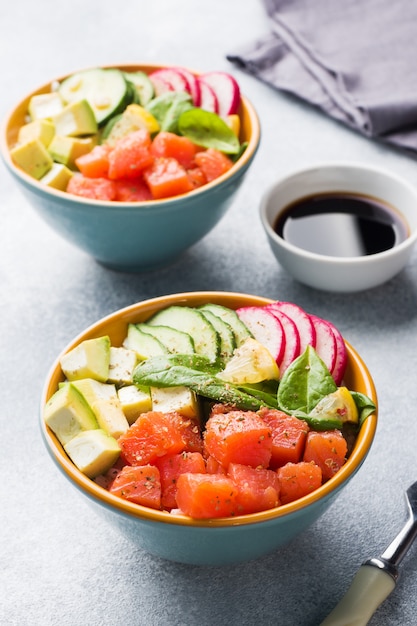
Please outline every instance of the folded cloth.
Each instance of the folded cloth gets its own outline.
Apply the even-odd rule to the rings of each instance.
[[[249,44],[238,52],[227,55],[228,60],[274,87],[294,94],[369,137],[376,137],[402,148],[417,151],[417,2],[407,0],[262,0],[267,12],[271,31],[262,38]]]

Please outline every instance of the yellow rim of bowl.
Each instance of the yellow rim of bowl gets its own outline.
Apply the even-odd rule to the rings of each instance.
[[[185,526],[204,527],[228,527],[269,521],[298,512],[335,491],[360,468],[374,439],[377,423],[377,411],[367,418],[361,428],[351,455],[336,475],[312,493],[294,502],[261,512],[228,518],[197,520],[181,515],[174,515],[168,512],[155,510],[126,501],[113,495],[83,474],[69,459],[56,437],[45,424],[41,417],[41,430],[47,446],[55,461],[70,480],[93,500],[128,516],[144,520]],[[60,354],[50,369],[41,397],[41,415],[45,404],[57,388],[58,382],[63,380],[60,364],[60,358],[84,339],[110,334],[113,346],[122,343],[127,325],[132,320],[143,321],[159,309],[175,304],[198,306],[203,303],[212,302],[233,308],[251,305],[261,306],[272,302],[271,299],[234,292],[202,292],[187,292],[158,297],[137,303],[116,311],[98,321],[80,333]],[[367,367],[362,359],[350,344],[345,341],[347,347],[349,368],[345,382],[348,387],[365,394],[377,403],[376,389]]]
[[[66,201],[92,205],[98,204],[102,207],[113,207],[117,205],[139,207],[154,207],[162,204],[173,203],[186,197],[191,197],[205,192],[226,182],[246,166],[255,154],[259,146],[261,133],[259,118],[251,102],[242,94],[239,112],[241,122],[240,137],[241,141],[249,135],[248,145],[238,161],[223,175],[201,187],[182,195],[160,200],[154,200],[146,202],[128,202],[106,201],[82,198],[44,185],[26,173],[15,165],[10,156],[10,147],[16,142],[18,130],[22,124],[27,113],[29,100],[34,95],[49,92],[53,84],[61,81],[77,71],[84,70],[75,70],[69,74],[55,78],[32,91],[19,102],[7,115],[1,127],[0,148],[4,159],[10,169],[26,184],[41,192],[47,192],[58,198],[65,197]],[[123,71],[143,71],[147,73],[163,68],[175,67],[168,64],[162,65],[158,64],[131,64],[104,65],[99,67],[107,69],[119,69]],[[199,73],[193,70],[188,70],[198,76]]]

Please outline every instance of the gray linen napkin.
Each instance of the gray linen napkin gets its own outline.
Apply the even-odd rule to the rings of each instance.
[[[417,0],[262,0],[267,12],[271,29],[261,40],[254,41],[238,52],[227,55],[228,60],[274,87],[294,94],[369,137],[376,137],[402,148],[417,151]]]

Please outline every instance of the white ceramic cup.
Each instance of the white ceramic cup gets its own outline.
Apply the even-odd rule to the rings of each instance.
[[[417,188],[400,177],[385,170],[356,163],[323,163],[307,169],[300,170],[276,182],[263,196],[260,208],[260,217],[273,253],[280,264],[289,274],[302,283],[321,290],[336,292],[352,292],[365,290],[381,284],[389,280],[402,270],[408,261],[417,238]],[[404,241],[385,251],[363,256],[334,257],[309,251],[293,245],[275,232],[274,227],[278,217],[294,202],[303,198],[318,194],[339,193],[343,192],[369,196],[394,209],[406,224],[408,233]],[[341,233],[333,233],[335,237]]]

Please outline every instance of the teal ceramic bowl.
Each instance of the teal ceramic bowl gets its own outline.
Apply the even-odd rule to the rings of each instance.
[[[197,521],[185,516],[155,510],[128,502],[111,494],[79,471],[68,458],[59,442],[41,418],[41,430],[46,447],[56,465],[65,477],[95,509],[97,513],[127,536],[138,546],[156,556],[173,561],[192,564],[218,566],[252,560],[277,550],[311,525],[324,513],[363,464],[374,438],[377,422],[376,412],[365,420],[351,454],[346,463],[335,476],[314,492],[294,502],[267,511],[230,518]],[[72,341],[54,363],[45,383],[41,401],[41,413],[46,402],[57,389],[63,377],[59,361],[63,354],[84,340],[109,334],[113,345],[120,345],[124,337],[129,323],[144,321],[161,308],[174,304],[198,306],[208,302],[213,302],[232,308],[244,306],[268,304],[269,300],[255,296],[222,292],[193,292],[166,296],[138,303],[118,311],[92,325]],[[368,395],[376,404],[376,393],[372,379],[366,366],[353,348],[347,344],[348,360],[345,382],[348,387]],[[344,517],[341,511],[341,524]]]
[[[10,156],[10,148],[15,145],[19,129],[24,124],[30,98],[34,95],[50,92],[52,81],[26,96],[10,113],[5,120],[0,137],[0,149],[5,164],[29,202],[37,212],[54,231],[107,267],[118,270],[132,272],[152,269],[169,264],[211,231],[223,217],[233,202],[234,196],[254,158],[260,143],[260,127],[258,117],[251,103],[242,95],[240,109],[240,142],[247,142],[247,149],[228,172],[212,182],[187,194],[169,199],[137,203],[99,201],[86,199],[44,186],[15,165]],[[143,71],[148,73],[161,67],[152,65],[117,65],[124,71]]]

